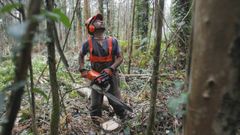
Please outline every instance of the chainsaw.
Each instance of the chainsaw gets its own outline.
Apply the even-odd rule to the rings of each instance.
[[[101,94],[105,95],[110,100],[122,107],[126,110],[131,111],[129,112],[133,112],[132,108],[130,107],[122,101],[107,91],[111,90],[110,89],[110,84],[109,82],[111,78],[107,73],[99,73],[93,70],[87,70],[87,74],[86,78],[90,80],[91,82],[90,87],[94,90]]]

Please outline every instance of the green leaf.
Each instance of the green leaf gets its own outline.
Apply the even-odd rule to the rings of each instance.
[[[48,97],[45,93],[45,92],[38,88],[34,88],[33,91],[33,92],[37,93],[41,95],[47,100],[48,100]]]
[[[54,8],[53,11],[53,13],[57,14],[57,16],[58,14],[60,18],[59,19],[68,29],[71,25],[71,24],[68,17],[61,11],[62,10],[58,8]]]
[[[65,27],[69,28],[71,25],[71,24],[67,16],[58,8],[54,8],[52,12],[46,10],[42,10],[41,13],[43,15],[50,19],[55,21],[59,21],[63,23]]]
[[[130,129],[131,128],[127,127],[125,128],[124,129],[124,134],[126,135],[130,135],[131,133],[130,134]]]
[[[180,88],[184,85],[184,81],[182,80],[176,80],[172,83],[174,83],[175,87],[176,90],[180,90]]]
[[[3,14],[7,12],[10,12],[14,9],[19,8],[23,6],[21,3],[15,3],[11,4],[7,4],[1,8],[0,9],[0,14]]]
[[[52,12],[50,12],[46,10],[42,10],[41,13],[43,15],[48,18],[52,20],[57,21],[61,18],[60,17],[59,15]]]
[[[181,93],[181,95],[179,97],[175,98],[171,97],[169,100],[167,105],[169,110],[172,115],[183,115],[184,113],[184,109],[183,111],[181,107],[182,105],[187,103],[188,93]]]

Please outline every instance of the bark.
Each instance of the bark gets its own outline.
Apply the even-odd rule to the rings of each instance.
[[[23,82],[25,83],[27,78],[27,74],[29,63],[31,59],[32,39],[33,41],[34,33],[38,26],[38,22],[31,20],[32,16],[38,15],[40,13],[40,9],[41,1],[35,0],[31,0],[30,3],[28,11],[28,17],[27,17],[30,22],[27,28],[25,35],[23,35],[23,38],[21,42],[22,49],[20,51],[18,56],[16,60],[16,65],[14,83],[13,85],[19,84],[19,83]],[[24,92],[24,85],[22,85],[11,91],[11,96],[10,94],[9,102],[6,114],[6,123],[2,123],[2,130],[1,134],[4,135],[10,135],[18,112],[20,108],[21,103],[21,99]]]
[[[119,4],[117,10],[118,14],[118,18],[117,21],[118,19],[117,24],[117,38],[121,38],[118,36],[121,34],[119,34],[120,20],[120,5],[122,4]]]
[[[140,39],[141,40],[141,45],[140,43],[141,50],[145,50],[146,48],[146,46],[147,42],[142,42],[143,39],[146,38],[147,38],[148,32],[149,16],[149,1],[147,0],[140,0],[137,2],[136,9],[137,11],[136,12],[137,28],[138,28],[136,34]]]
[[[155,48],[154,46],[153,59],[154,62],[153,67],[153,71],[151,80],[152,88],[151,95],[150,108],[150,112],[148,120],[148,124],[146,133],[147,135],[151,135],[154,133],[153,130],[153,129],[155,122],[154,123],[155,117],[156,97],[158,88],[159,68],[159,64],[161,45],[162,30],[163,10],[164,4],[164,0],[156,0],[155,3],[155,13],[156,35]]]
[[[47,23],[47,34],[50,39],[51,40],[47,42],[48,54],[48,62],[49,68],[50,82],[52,97],[52,110],[51,115],[50,130],[50,134],[53,135],[57,135],[58,133],[59,125],[60,113],[60,109],[59,94],[58,92],[59,88],[56,75],[56,70],[55,51],[55,47],[54,40],[55,42],[54,35],[54,22],[50,20],[48,20]],[[48,11],[52,11],[54,0],[46,0],[47,5],[47,9]]]
[[[187,116],[186,118],[185,135],[236,135],[240,125],[239,122],[240,110],[239,106],[240,100],[240,93],[239,89],[240,79],[240,60],[239,62],[240,54],[240,7],[239,9],[240,1],[238,0],[232,0],[231,2],[227,0],[213,0],[206,2],[207,1],[195,0],[195,6],[193,38],[193,55],[192,57],[190,79],[191,84],[189,87],[190,92]]]
[[[78,5],[77,3],[77,8],[76,13],[77,19],[76,24],[77,22],[76,38],[76,43],[80,50],[83,39],[82,26],[81,27],[82,23],[83,25],[82,16],[81,1],[79,1]]]
[[[103,0],[98,0],[98,12],[102,14],[103,14]]]
[[[191,25],[191,14],[189,14],[189,11],[191,6],[192,0],[174,0],[173,13],[174,11],[173,17],[174,15],[174,22],[177,24],[174,24],[175,30],[175,31],[178,35],[175,42],[177,50],[178,55],[176,64],[177,62],[176,68],[181,70],[185,68],[186,66],[187,61],[186,59],[189,48],[190,27]],[[180,24],[182,25],[179,25]]]
[[[153,2],[152,14],[152,18],[153,19],[149,20],[150,26],[148,34],[148,43],[146,44],[148,44],[147,48],[148,54],[150,53],[151,49],[151,34],[152,36],[151,32],[152,34],[153,23],[155,10],[155,6]]]
[[[69,70],[69,67],[68,62],[63,52],[63,49],[61,48],[60,41],[59,41],[57,29],[55,23],[51,24],[54,26],[52,26],[53,30],[53,39],[55,40],[56,46],[57,49],[60,56],[60,59],[63,63],[65,67],[68,72],[69,76],[74,83],[75,81],[71,74]]]
[[[130,34],[131,39],[130,40],[130,44],[128,46],[129,51],[129,55],[128,70],[128,74],[130,74],[131,68],[131,58],[132,60],[131,56],[132,57],[133,43],[134,29],[134,25],[135,11],[135,0],[132,0],[132,12],[131,27],[131,31],[130,32],[131,36]]]
[[[34,135],[38,135],[38,131],[36,125],[36,113],[35,109],[36,111],[35,104],[35,95],[33,90],[34,88],[33,74],[32,61],[31,59],[29,64],[30,80],[30,91],[31,97],[30,95],[31,100],[30,101],[31,109],[32,117],[31,115],[32,119],[32,128]]]
[[[123,15],[124,14],[123,24],[122,25],[126,26],[123,28],[125,28],[123,32],[123,38],[124,40],[128,40],[128,42],[130,38],[129,37],[131,32],[129,32],[130,27],[130,23],[129,23],[131,20],[131,14],[129,14],[129,10],[131,10],[130,5],[131,7],[129,0],[128,1],[124,1],[125,5],[124,3],[125,7],[122,8],[125,8],[124,11]],[[132,1],[133,3],[133,0]]]
[[[187,53],[186,62],[186,68],[185,66],[186,72],[186,76],[184,86],[184,91],[188,92],[186,91],[188,91],[189,83],[190,74],[191,68],[192,52],[193,46],[193,29],[192,29],[191,29],[189,41],[189,45]],[[194,26],[194,20],[192,20],[191,23],[191,27],[193,28]],[[194,11],[195,5],[195,2],[193,1],[194,3],[192,3],[193,7],[192,11],[193,11]],[[195,15],[194,14],[194,12],[191,13],[193,14],[191,16]]]
[[[111,12],[110,7],[110,1],[108,1],[106,2],[107,12],[107,21],[106,19],[107,25],[106,26],[107,34],[111,34],[112,33],[111,28],[111,23],[110,18],[111,20],[110,16]]]
[[[89,0],[84,0],[84,18],[86,21],[89,17],[90,18],[91,15],[90,12]],[[85,40],[88,34],[87,30],[85,28],[85,33],[84,38]]]

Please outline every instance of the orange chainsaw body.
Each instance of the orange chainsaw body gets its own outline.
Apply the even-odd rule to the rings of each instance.
[[[92,81],[93,80],[101,74],[99,73],[98,72],[93,70],[89,70],[87,74],[87,78]]]

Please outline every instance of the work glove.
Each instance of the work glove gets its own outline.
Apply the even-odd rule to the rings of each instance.
[[[84,68],[83,68],[79,69],[79,70],[81,74],[81,77],[86,78],[87,78],[88,70]]]

